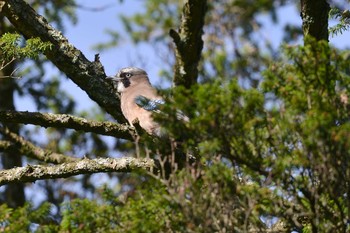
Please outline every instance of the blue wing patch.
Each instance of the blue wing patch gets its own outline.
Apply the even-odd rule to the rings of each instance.
[[[166,102],[162,99],[159,99],[151,100],[143,96],[140,95],[135,98],[135,102],[139,107],[143,108],[148,111],[154,111],[158,110],[158,106],[165,103]]]

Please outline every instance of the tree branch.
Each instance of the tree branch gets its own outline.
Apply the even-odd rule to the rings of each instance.
[[[57,114],[34,112],[29,112],[7,111],[0,111],[0,122],[15,123],[30,124],[39,125],[43,127],[68,128],[87,132],[91,132],[103,135],[111,136],[123,139],[132,140],[134,134],[136,134],[135,130],[127,124],[119,124],[111,122],[100,122],[86,119],[65,114]]]
[[[176,62],[174,68],[175,73],[174,78],[174,85],[177,86],[181,85],[188,88],[197,82],[198,72],[198,64],[200,60],[201,56],[201,52],[203,48],[203,42],[202,38],[204,22],[205,15],[207,11],[207,0],[187,0],[184,5],[183,9],[181,27],[180,25],[179,33],[172,29],[170,30],[169,34],[173,39],[176,46],[175,50]]]
[[[308,35],[313,37],[317,40],[324,40],[328,41],[328,18],[330,7],[327,0],[301,0],[301,12],[302,24],[303,32],[304,36],[309,36]]]
[[[0,149],[1,153],[2,151],[11,150],[9,149],[13,148],[14,144],[12,142],[8,141],[0,140]]]
[[[149,170],[154,167],[154,161],[151,159],[139,159],[128,157],[114,159],[110,158],[86,159],[86,158],[78,161],[56,165],[51,166],[39,165],[27,165],[26,167],[22,167],[5,170],[0,171],[0,186],[10,183],[25,182],[33,182],[37,180],[47,179],[64,178],[76,175],[83,174],[89,174],[103,172],[130,172],[136,169],[142,169]]]
[[[6,128],[0,128],[0,133],[4,135],[6,139],[7,139],[15,144],[15,150],[16,150],[21,154],[25,155],[28,157],[42,161],[51,163],[58,164],[66,162],[72,162],[78,160],[77,158],[70,157],[65,155],[46,150],[36,146],[22,137],[12,132]]]
[[[29,6],[24,0],[0,0],[1,14],[5,15],[18,31],[22,33],[27,38],[33,38],[38,37],[44,42],[48,41],[52,43],[52,47],[44,52],[48,59],[50,60],[75,83],[88,94],[91,99],[95,101],[110,114],[119,121],[126,122],[120,110],[120,104],[119,97],[110,84],[105,81],[106,76],[102,65],[98,60],[98,59],[91,63],[82,53],[82,52],[69,43],[67,39],[58,31],[48,24],[45,18],[37,14],[34,9]]]

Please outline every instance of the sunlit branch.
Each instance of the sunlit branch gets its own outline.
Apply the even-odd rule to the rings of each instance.
[[[94,62],[88,60],[83,53],[71,44],[66,37],[63,36],[61,32],[52,27],[43,16],[39,15],[26,1],[18,0],[0,0],[0,6],[1,14],[7,17],[7,18],[19,32],[27,38],[39,38],[44,42],[49,42],[52,44],[51,49],[47,49],[44,53],[48,59],[71,79],[75,83],[88,94],[91,99],[95,101],[110,114],[121,122],[126,122],[120,110],[120,103],[118,94],[113,89],[112,85],[105,80],[106,75],[103,67],[98,58],[93,61]]]
[[[133,138],[132,135],[136,133],[134,129],[129,126],[125,124],[121,124],[110,122],[102,122],[90,120],[83,118],[65,114],[57,114],[33,112],[7,111],[0,111],[0,122],[13,123],[32,124],[41,126],[46,127],[65,128],[78,130],[86,132],[91,132],[103,135],[112,136],[118,138],[131,140]]]
[[[131,172],[135,170],[140,169],[151,170],[154,166],[154,161],[151,159],[139,159],[128,157],[118,158],[114,159],[112,158],[84,159],[78,161],[49,166],[45,165],[27,165],[26,167],[22,167],[5,170],[0,171],[0,186],[10,183],[21,182],[21,183],[28,182],[33,182],[37,180],[48,179],[64,178],[73,176],[81,174],[90,174],[104,172]]]

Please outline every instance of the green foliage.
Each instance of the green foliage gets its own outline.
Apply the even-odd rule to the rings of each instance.
[[[203,59],[199,69],[200,73],[200,80],[203,81],[217,77],[233,77],[246,78],[245,82],[253,81],[252,85],[254,85],[260,75],[256,74],[264,69],[274,49],[268,39],[254,34],[261,29],[263,24],[260,19],[262,15],[268,13],[274,23],[278,21],[276,12],[279,6],[285,5],[286,0],[280,0],[277,1],[267,0],[251,1],[221,1],[208,1],[208,6],[209,12],[206,16],[203,40],[205,44],[203,52]],[[163,51],[167,51],[174,45],[168,34],[170,29],[177,30],[181,23],[181,16],[183,4],[181,1],[150,0],[145,1],[141,11],[131,15],[127,14],[119,16],[124,25],[124,29],[127,33],[126,37],[136,43],[141,43],[146,41],[151,44],[152,48],[156,47],[156,53],[165,56]],[[166,53],[167,58],[163,65],[162,76],[171,80],[172,75],[171,71],[171,67],[174,63],[174,59]],[[113,33],[109,31],[107,32],[113,38],[103,46],[101,43],[98,47],[102,49],[107,48],[117,43],[124,34],[119,31]],[[294,32],[294,37],[302,31]],[[139,56],[145,56],[141,51]]]
[[[349,212],[349,174],[350,148],[349,137],[350,125],[348,116],[350,88],[350,82],[347,58],[348,54],[337,51],[323,41],[319,42],[306,38],[304,46],[285,46],[283,50],[285,57],[272,65],[264,74],[264,80],[258,88],[245,89],[241,87],[236,79],[221,79],[196,86],[189,90],[178,89],[174,90],[168,104],[162,110],[167,114],[156,117],[174,138],[181,138],[181,149],[198,157],[196,162],[188,163],[180,170],[173,169],[169,177],[151,175],[146,173],[129,176],[126,184],[130,191],[116,195],[108,189],[99,200],[77,199],[65,204],[62,213],[62,221],[56,225],[44,225],[39,223],[38,230],[55,229],[59,232],[215,232],[221,231],[232,232],[266,231],[271,228],[277,231],[318,232],[348,232],[347,219]],[[162,145],[166,140],[157,142],[156,149],[152,147],[147,148],[149,156],[168,156],[169,149]],[[175,112],[180,109],[191,118],[189,122],[178,120]],[[282,221],[282,229],[270,224],[266,221],[276,218]],[[26,218],[18,230],[27,228],[34,221]],[[3,213],[5,219],[9,218],[7,209]]]
[[[120,176],[120,185],[129,191],[115,194],[112,190],[107,190],[94,200],[82,199],[71,200],[63,205],[56,222],[50,220],[50,205],[46,204],[35,210],[29,205],[15,210],[2,206],[0,212],[1,226],[4,231],[25,232],[31,230],[41,232],[263,232],[270,228],[278,232],[294,230],[298,232],[347,232],[349,211],[350,150],[349,135],[350,130],[349,109],[350,82],[348,61],[350,52],[334,50],[325,42],[317,42],[306,37],[304,46],[283,46],[283,59],[271,61],[270,53],[261,47],[261,38],[256,39],[252,36],[259,24],[256,16],[263,12],[270,12],[275,21],[275,7],[285,1],[263,1],[216,1],[211,2],[206,25],[206,43],[201,72],[201,83],[188,90],[179,88],[173,91],[162,111],[166,114],[155,116],[169,133],[184,154],[196,156],[196,161],[182,164],[182,169],[172,168],[170,176],[146,173]],[[127,31],[134,42],[149,40],[153,42],[164,42],[169,28],[176,28],[181,7],[176,1],[147,1],[145,11],[134,16],[122,18]],[[47,147],[55,151],[74,154],[94,152],[97,156],[106,154],[107,148],[103,140],[97,136],[62,130],[52,134]],[[38,105],[40,109],[50,109],[56,112],[72,112],[74,108],[73,100],[60,90],[59,78],[50,82],[50,87],[34,88],[42,79],[35,79],[27,84],[28,92],[40,101]],[[140,155],[167,158],[176,153],[178,148],[169,148],[168,140],[146,139],[142,137],[140,141]],[[15,35],[7,34],[1,45],[12,53],[9,57],[34,56],[33,51],[24,50],[31,42],[24,47],[19,47],[19,38]],[[340,32],[348,27],[347,12],[330,12],[336,17],[343,17],[342,25],[333,32]],[[283,229],[276,230],[274,225],[268,224],[269,219],[277,219],[283,223]],[[178,120],[178,109],[188,116],[190,121]],[[120,34],[110,31],[112,37],[119,39]],[[57,97],[42,100],[44,95]],[[265,69],[270,64],[269,68],[261,75],[260,71]]]
[[[343,217],[348,215],[349,195],[348,190],[350,151],[348,134],[350,125],[348,115],[350,87],[347,53],[342,53],[332,48],[325,42],[317,42],[307,37],[305,41],[305,46],[285,47],[284,51],[292,63],[275,64],[265,74],[266,80],[263,85],[266,91],[273,93],[280,105],[275,107],[270,113],[271,130],[270,139],[276,162],[284,158],[290,158],[287,163],[282,163],[277,177],[282,189],[293,197],[293,205],[298,206],[298,210],[292,214],[306,216],[310,228],[322,232],[345,232],[347,228],[346,221]]]
[[[283,219],[284,230],[331,232],[346,232],[349,201],[348,186],[350,153],[348,133],[350,129],[348,113],[349,105],[350,86],[348,64],[348,54],[340,52],[332,48],[325,42],[317,42],[307,37],[304,46],[284,46],[285,59],[273,64],[264,74],[265,79],[258,89],[243,89],[236,79],[222,78],[196,86],[191,90],[176,89],[170,99],[171,104],[163,109],[167,114],[159,117],[161,124],[165,126],[173,137],[182,139],[182,147],[189,153],[194,153],[200,163],[170,178],[170,185],[166,186],[171,198],[177,199],[182,214],[178,224],[186,224],[186,231],[201,232],[212,232],[221,229],[232,231],[267,228],[259,217]],[[179,121],[176,116],[178,108],[191,118],[190,122]],[[211,227],[212,219],[201,213],[210,212],[217,221],[216,227]],[[185,194],[181,197],[177,196],[183,188]],[[147,204],[147,196],[143,196],[143,204]],[[210,195],[214,195],[216,202],[209,199]],[[195,178],[189,174],[201,174]],[[225,217],[226,211],[233,214]],[[153,207],[151,203],[145,209]],[[191,224],[187,223],[191,218]]]
[[[143,41],[151,40],[158,41],[163,40],[167,35],[169,30],[175,26],[181,9],[181,5],[176,1],[172,0],[172,1],[161,0],[155,1],[154,0],[145,2],[145,11],[131,16],[126,16],[122,15],[121,19],[128,34],[135,43]]]
[[[35,225],[35,232],[148,232],[213,232],[225,229],[230,232],[248,228],[246,218],[260,222],[253,212],[260,212],[261,207],[257,205],[247,212],[246,205],[250,205],[247,195],[255,196],[264,194],[258,191],[257,186],[250,187],[242,185],[234,177],[234,170],[217,161],[211,165],[197,170],[193,168],[181,172],[165,183],[155,179],[147,179],[138,187],[136,192],[125,193],[125,198],[116,198],[112,191],[107,188],[102,194],[104,198],[100,201],[84,199],[76,199],[64,204],[62,210],[62,222],[44,222],[45,217],[40,215],[42,211],[30,214],[35,218],[29,218],[27,212],[31,210],[25,207],[14,210],[22,217],[18,219],[22,224],[18,224],[11,219],[16,219],[17,215],[8,216],[4,210],[3,222],[10,222],[16,224],[16,228],[5,228],[22,232],[26,232]],[[261,223],[254,229],[265,229]]]
[[[184,229],[183,218],[182,213],[178,204],[169,194],[165,188],[158,181],[150,180],[145,182],[139,192],[127,199],[126,202],[118,207],[117,216],[120,220],[119,227],[119,232],[168,232],[170,229],[174,231],[183,231]]]
[[[76,199],[71,202],[64,205],[63,216],[60,227],[60,232],[118,232],[116,230],[118,222],[116,216],[117,214],[115,206],[104,203],[99,203],[85,199]]]
[[[31,7],[32,7],[43,14],[48,21],[49,22],[53,23],[55,27],[56,28],[61,31],[65,31],[65,27],[68,22],[75,24],[76,24],[78,20],[76,12],[77,8],[82,7],[84,6],[78,4],[75,0],[63,0],[49,1],[33,0],[35,1],[31,2]]]
[[[20,46],[21,38],[22,37],[18,34],[4,33],[0,38],[0,50],[1,58],[4,62],[8,62],[14,59],[19,59],[26,58],[26,57],[35,59],[38,58],[39,54],[45,51],[46,50],[51,48],[51,43],[49,42],[43,42],[38,38],[33,38],[26,40],[26,45],[24,46]]]
[[[35,209],[29,204],[27,204],[23,207],[14,209],[8,207],[4,204],[0,206],[0,230],[4,232],[28,232],[35,225],[44,225],[42,226],[50,225],[51,220],[50,216],[51,204],[45,203],[39,207]]]
[[[329,31],[332,36],[335,36],[342,33],[350,28],[350,11],[348,10],[341,11],[339,8],[335,8],[335,7],[331,9],[329,13],[330,18],[337,19],[339,20],[339,24],[338,22],[335,26],[329,28]]]

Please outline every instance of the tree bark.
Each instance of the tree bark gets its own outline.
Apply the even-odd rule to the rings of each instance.
[[[329,34],[328,31],[328,18],[330,7],[327,0],[301,0],[301,13],[303,33],[305,37],[307,36],[311,36],[318,40],[324,40],[328,41]]]
[[[8,18],[8,19],[19,32],[27,38],[34,38],[38,37],[45,42],[51,42],[52,47],[45,52],[46,57],[57,67],[82,89],[86,92],[91,99],[95,101],[111,115],[121,122],[126,122],[126,121],[120,110],[120,103],[118,94],[114,90],[112,85],[108,83],[105,79],[106,76],[103,67],[96,55],[94,62],[89,61],[82,52],[72,45],[68,41],[61,33],[48,24],[45,18],[38,14],[23,0],[2,0],[0,3],[2,6],[0,13]]]
[[[186,0],[183,9],[181,25],[178,33],[175,30],[171,29],[169,33],[173,40],[175,44],[175,52],[176,62],[174,68],[174,78],[173,80],[174,86],[183,86],[186,88],[190,88],[193,84],[197,83],[198,73],[198,64],[200,60],[201,56],[201,52],[203,48],[203,40],[202,40],[204,21],[205,15],[207,11],[207,0]]]
[[[112,158],[84,159],[75,162],[65,163],[57,165],[50,166],[44,165],[28,165],[25,167],[20,167],[7,170],[0,171],[0,186],[11,183],[16,183],[33,182],[37,180],[48,179],[64,178],[76,175],[83,174],[90,174],[102,172],[130,172],[136,169],[140,169],[151,170],[154,166],[154,161],[151,159],[137,159],[128,157],[114,159]]]
[[[8,78],[0,78],[0,110],[15,110],[14,98],[14,94],[16,86],[14,79]],[[14,208],[19,206],[23,206],[25,202],[24,184],[8,184],[5,188],[2,199],[4,200],[7,205]],[[1,158],[1,162],[4,169],[9,169],[22,166],[22,161],[21,154],[20,154],[7,151],[0,154]],[[11,63],[0,71],[0,77],[10,75],[15,68],[15,64]],[[0,35],[4,33],[8,32],[9,28],[6,24],[4,19],[0,14]],[[10,128],[14,132],[19,132],[19,126],[16,124],[6,123],[8,124],[3,123],[3,126]]]
[[[15,110],[13,97],[15,86],[15,82],[11,79],[0,79],[0,110]],[[5,189],[4,194],[4,198],[3,198],[7,205],[14,208],[19,206],[23,206],[25,202],[24,188],[23,184],[9,184]],[[10,169],[16,167],[21,167],[22,163],[21,154],[14,153],[9,151],[7,151],[0,154],[3,169]],[[18,124],[13,124],[9,123],[5,124],[2,124],[9,128],[13,131],[18,133],[19,129]],[[0,71],[0,75],[9,75],[12,71],[8,72],[5,68],[3,71]]]
[[[6,111],[0,111],[0,122],[14,123],[31,124],[38,125],[44,127],[64,128],[69,129],[73,129],[82,131],[87,132],[91,132],[103,135],[111,136],[122,139],[131,140],[136,136],[136,131],[132,127],[127,124],[121,124],[110,122],[101,122],[92,120],[88,120],[84,118],[72,116],[73,115],[32,112]]]

